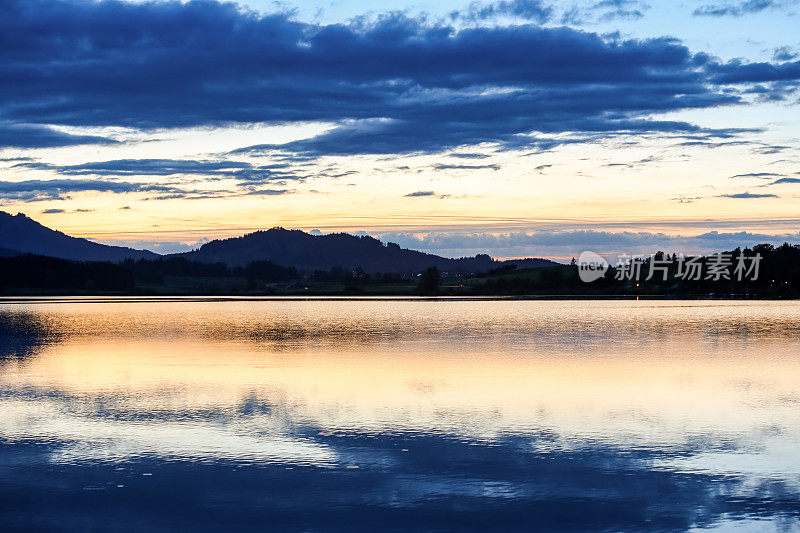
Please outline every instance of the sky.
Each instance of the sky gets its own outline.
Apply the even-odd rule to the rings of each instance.
[[[589,249],[603,254],[667,252],[705,253],[763,242],[800,242],[800,48],[798,0],[579,1],[507,0],[464,2],[284,2],[5,0],[0,6],[0,211],[19,212],[71,235],[161,252],[183,251],[211,240],[276,226],[322,232],[366,233],[407,247],[454,257],[486,252],[496,257],[538,256],[565,259]]]

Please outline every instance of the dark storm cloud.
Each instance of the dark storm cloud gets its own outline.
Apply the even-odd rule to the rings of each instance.
[[[0,119],[10,123],[83,126],[123,126],[143,129],[259,122],[323,121],[336,127],[316,137],[279,146],[289,155],[311,158],[327,154],[432,153],[480,143],[495,143],[501,148],[550,149],[563,141],[542,140],[540,134],[584,134],[583,142],[624,133],[693,133],[699,136],[717,134],[684,122],[650,120],[654,114],[743,103],[743,90],[724,86],[800,78],[795,64],[720,62],[703,54],[693,54],[677,40],[666,38],[629,40],[566,28],[523,24],[460,28],[394,13],[337,24],[320,25],[297,21],[284,13],[263,15],[215,1],[125,3],[117,1],[7,0],[0,5],[0,37],[14,46],[0,47]],[[549,8],[537,1],[508,1],[474,5],[478,16],[513,16],[540,22],[549,18]],[[602,1],[604,8],[632,11],[630,1]],[[82,142],[105,142],[99,138],[83,138]]]

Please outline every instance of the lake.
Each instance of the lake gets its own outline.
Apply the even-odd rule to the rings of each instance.
[[[381,530],[404,531],[800,531],[800,302],[708,301],[549,301],[425,299],[363,299],[64,298],[0,300],[0,528],[4,531],[232,531],[251,530],[304,531]]]

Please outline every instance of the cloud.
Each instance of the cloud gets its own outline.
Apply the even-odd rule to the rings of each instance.
[[[787,93],[785,84],[781,83],[769,83],[767,84],[757,84],[742,90],[742,95],[751,95],[755,97],[756,101],[765,102],[783,102],[790,96]]]
[[[774,49],[773,54],[773,60],[781,62],[791,61],[797,59],[800,55],[796,49],[792,47],[787,46],[783,46]]]
[[[707,67],[712,80],[717,83],[728,84],[775,82],[790,82],[800,80],[800,61],[788,62],[776,64],[765,62],[757,62],[749,63],[739,59],[735,59],[725,63],[710,62]]]
[[[194,174],[209,175],[230,174],[243,169],[251,169],[252,165],[248,163],[231,161],[206,161],[163,159],[123,159],[70,165],[55,165],[38,162],[29,162],[21,163],[14,166],[42,170],[51,170],[63,175],[132,176],[168,176],[178,174]]]
[[[118,141],[109,138],[87,135],[75,135],[62,132],[50,127],[27,124],[16,124],[0,121],[0,148],[46,148],[90,144],[114,144]]]
[[[541,24],[550,20],[553,16],[553,8],[539,0],[501,0],[492,3],[482,2],[471,2],[465,10],[450,12],[450,18],[455,21],[460,20],[474,22],[503,17],[510,17],[537,22]]]
[[[644,12],[651,7],[647,4],[638,0],[602,0],[592,6],[591,10],[599,10],[604,11],[600,18],[601,21],[625,20],[637,20],[644,17]]]
[[[608,163],[602,166],[609,167],[619,167],[625,169],[632,169],[652,163],[657,162],[662,160],[663,158],[653,155],[647,157],[628,163]]]
[[[800,178],[786,177],[773,181],[769,185],[792,184],[800,183]]]
[[[189,242],[170,241],[134,240],[112,240],[96,239],[97,242],[114,246],[122,246],[139,250],[148,250],[162,255],[186,252],[193,250],[208,242],[208,239],[201,239],[197,241]]]
[[[289,194],[293,192],[292,190],[276,189],[259,189],[255,190],[252,190],[244,194],[247,195],[270,196],[282,195]]]
[[[787,2],[779,0],[747,0],[736,2],[726,2],[706,5],[698,8],[692,13],[696,16],[711,16],[715,17],[730,16],[740,17],[749,14],[758,13],[768,9],[786,7]]]
[[[781,244],[785,242],[800,242],[800,233],[784,234],[761,234],[744,231],[730,232],[709,231],[695,236],[674,235],[641,231],[629,231],[567,230],[563,231],[537,231],[502,233],[472,233],[432,232],[421,235],[406,233],[387,233],[376,235],[380,240],[397,243],[404,247],[455,257],[473,255],[477,253],[488,253],[494,257],[533,257],[537,256],[560,257],[577,256],[581,251],[590,250],[602,253],[653,253],[659,250],[672,252],[703,253],[726,250],[763,243]]]
[[[778,195],[774,194],[764,193],[765,194],[745,192],[744,193],[728,194],[719,195],[718,197],[737,199],[748,199],[771,198],[778,198]]]
[[[178,190],[174,187],[156,184],[135,183],[115,181],[91,180],[53,179],[55,180],[30,180],[14,182],[8,181],[0,181],[0,197],[6,201],[16,200],[25,202],[49,200],[64,199],[71,193],[92,191],[97,192],[125,193],[138,192],[174,192]]]
[[[779,177],[784,175],[782,174],[762,172],[758,173],[754,173],[740,174],[732,176],[731,175],[731,179],[740,178],[755,178],[768,179],[774,177]]]
[[[695,54],[673,38],[629,39],[566,28],[524,23],[458,27],[392,12],[336,25],[299,22],[286,13],[262,14],[221,2],[69,2],[58,0],[5,0],[0,34],[13,36],[14,46],[0,49],[0,81],[16,90],[0,92],[0,116],[16,125],[115,126],[148,129],[264,122],[268,123],[321,122],[332,128],[316,137],[282,145],[255,145],[264,150],[282,150],[288,157],[313,158],[322,155],[435,153],[489,142],[502,149],[551,149],[565,142],[554,137],[569,134],[583,135],[571,142],[588,142],[625,133],[693,133],[701,137],[719,134],[686,122],[653,119],[659,115],[683,110],[745,103],[743,93],[725,84],[760,83],[767,79],[795,80],[800,75],[791,64],[721,63],[704,54]],[[480,4],[475,16],[509,16],[536,21],[549,20],[550,8],[538,1],[508,1]],[[597,4],[609,7],[631,7],[631,2],[616,1]],[[107,142],[100,138],[83,138],[82,142]]]
[[[680,196],[676,197],[670,199],[673,201],[683,204],[688,204],[693,203],[698,200],[701,200],[705,197],[699,196],[691,197],[683,196]]]
[[[749,141],[724,141],[702,140],[691,140],[689,141],[685,141],[677,144],[677,146],[684,147],[698,147],[712,149],[723,147],[735,146],[751,144]]]
[[[64,179],[13,181],[0,181],[0,197],[7,202],[14,201],[30,202],[68,198],[71,193],[92,191],[119,194],[140,192],[155,193],[145,199],[152,200],[221,198],[223,197],[258,195],[264,196],[288,194],[296,191],[288,189],[258,188],[263,184],[285,185],[290,181],[303,181],[307,176],[294,173],[282,164],[256,166],[246,162],[198,160],[146,159],[125,159],[70,165],[54,165],[49,163],[25,161],[13,166],[31,169],[51,171],[67,176],[97,176],[109,179]],[[226,190],[203,190],[187,188],[186,184],[120,181],[114,178],[139,176],[146,177],[174,176],[179,174],[209,176],[213,178],[237,180],[239,186]]]
[[[490,169],[495,171],[500,170],[501,166],[497,164],[477,165],[453,164],[438,164],[433,167],[436,170],[469,170]]]
[[[752,151],[755,153],[763,155],[773,155],[781,153],[785,151],[796,149],[796,147],[784,145],[763,145],[755,147]]]
[[[46,209],[41,211],[42,214],[58,214],[67,213],[68,211],[58,208],[54,208],[50,209]],[[80,208],[70,211],[73,213],[85,213],[94,212],[94,209],[87,209]]]
[[[450,153],[449,156],[464,159],[484,159],[490,157],[488,154],[472,153]]]
[[[650,5],[640,0],[602,0],[586,5],[574,4],[562,12],[560,19],[561,24],[572,26],[579,26],[624,20],[638,20],[644,17],[646,11],[650,10]]]
[[[427,197],[436,196],[436,193],[433,191],[414,191],[416,192],[409,193],[403,196],[408,197]]]
[[[20,162],[13,167],[52,171],[67,176],[99,176],[108,177],[198,175],[235,179],[244,184],[251,185],[268,182],[306,179],[306,175],[289,170],[287,164],[267,165],[258,166],[247,162],[233,161],[202,160],[152,159],[123,159],[70,165],[57,165],[41,162]]]

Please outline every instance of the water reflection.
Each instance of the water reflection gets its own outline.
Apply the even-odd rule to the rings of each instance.
[[[0,304],[4,359],[0,379],[0,521],[21,527],[75,527],[101,523],[114,529],[247,527],[267,523],[278,529],[333,529],[340,527],[459,530],[476,529],[686,530],[694,527],[797,528],[800,511],[800,324],[798,303],[691,303],[456,301],[319,301],[123,302]]]
[[[51,332],[35,313],[26,312],[0,311],[0,365],[11,360],[19,360],[34,354],[38,348],[49,341],[51,342],[58,337],[57,332]]]

